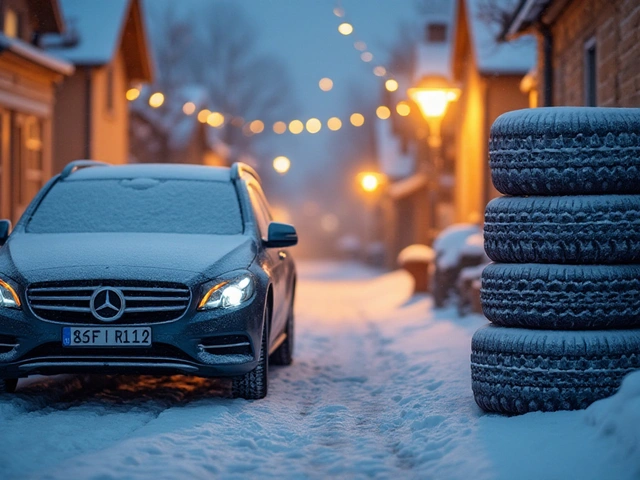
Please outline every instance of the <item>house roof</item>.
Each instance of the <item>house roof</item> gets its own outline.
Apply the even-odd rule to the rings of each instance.
[[[479,71],[484,74],[526,74],[536,62],[536,43],[534,37],[526,36],[507,43],[498,41],[501,32],[499,26],[490,24],[482,19],[482,7],[487,4],[481,0],[457,0],[457,28],[461,28],[464,24],[468,25],[471,47]],[[462,36],[458,34],[455,41],[460,43]],[[458,52],[460,47],[456,45],[453,52]],[[461,18],[466,15],[466,22]]]
[[[30,62],[58,74],[67,75],[71,75],[74,71],[74,66],[68,62],[47,53],[17,38],[12,38],[0,33],[0,55],[5,52],[9,52]]]
[[[550,0],[519,0],[519,1],[515,8],[511,19],[500,34],[501,39],[513,38],[518,34],[528,29],[531,25],[537,21],[542,13],[552,1]]]
[[[61,13],[58,0],[27,0],[29,15],[31,22],[34,26],[34,30],[40,33],[61,33],[65,28],[64,20]]]
[[[139,0],[60,0],[67,29],[61,34],[51,34],[43,36],[42,47],[77,65],[88,66],[101,66],[110,63],[122,45],[129,80],[150,81],[152,74],[150,55]]]

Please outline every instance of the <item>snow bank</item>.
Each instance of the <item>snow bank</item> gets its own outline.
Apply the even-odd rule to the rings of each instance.
[[[434,242],[433,247],[436,253],[438,267],[445,270],[453,267],[458,264],[468,238],[473,235],[481,233],[480,226],[473,224],[455,224],[443,230]]]
[[[598,401],[590,406],[586,412],[587,422],[597,428],[600,436],[606,440],[613,439],[621,448],[621,453],[633,463],[636,475],[640,476],[640,371],[630,374],[625,378],[619,391],[612,397]]]
[[[404,265],[409,262],[431,263],[435,258],[435,253],[433,249],[425,245],[415,244],[405,248],[399,253],[397,261],[399,265]]]

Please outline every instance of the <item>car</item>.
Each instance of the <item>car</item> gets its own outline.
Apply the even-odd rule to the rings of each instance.
[[[230,168],[171,164],[144,164],[112,165],[88,160],[71,162],[39,191],[13,229],[7,219],[0,222],[0,392],[14,392],[19,378],[36,374],[49,375],[66,373],[188,375],[232,378],[232,397],[259,399],[267,395],[269,364],[288,365],[293,361],[296,266],[288,249],[299,240],[294,226],[274,222],[257,173],[247,165],[235,163]]]

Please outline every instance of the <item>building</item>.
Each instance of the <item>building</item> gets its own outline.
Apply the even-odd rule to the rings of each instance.
[[[455,222],[460,223],[481,223],[485,207],[489,200],[499,195],[492,185],[488,162],[488,140],[491,125],[498,116],[508,111],[529,107],[528,95],[520,90],[522,80],[535,64],[536,49],[534,38],[527,36],[510,43],[498,43],[499,27],[481,19],[482,0],[457,0],[454,21],[454,32],[452,50],[452,80],[461,88],[461,96],[453,108],[455,112]]]
[[[58,172],[70,161],[83,158],[95,159],[117,164],[126,162],[129,156],[129,116],[126,92],[131,85],[152,81],[152,64],[139,0],[60,0],[66,25],[64,32],[43,36],[42,43],[47,51],[59,56],[75,65],[75,73],[59,86],[54,116],[56,136],[54,140],[53,173]]]
[[[501,37],[512,40],[528,33],[536,33],[538,41],[537,70],[541,75],[528,83],[527,88],[539,101],[542,106],[566,105],[573,106],[640,107],[640,2],[636,0],[519,0],[511,19],[504,27]]]
[[[28,203],[50,177],[53,170],[52,159],[52,143],[56,85],[75,71],[73,65],[43,51],[37,44],[43,34],[58,34],[64,30],[65,25],[56,0],[6,0],[0,3],[2,30],[0,39],[0,217],[16,221]]]

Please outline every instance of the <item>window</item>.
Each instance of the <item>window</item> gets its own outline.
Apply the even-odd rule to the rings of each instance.
[[[262,237],[266,238],[268,234],[268,226],[272,219],[270,211],[263,194],[258,188],[253,185],[249,185],[248,189],[257,223]]]
[[[15,38],[19,36],[19,18],[17,13],[12,8],[7,8],[4,12],[4,22],[3,31],[6,36],[11,38]]]
[[[427,24],[426,31],[426,38],[427,42],[432,43],[442,43],[446,42],[447,38],[447,25],[443,23],[433,23],[431,24]]]
[[[594,37],[585,42],[584,65],[584,70],[585,84],[584,88],[585,102],[585,106],[597,106],[597,70],[596,47],[596,41]]]

